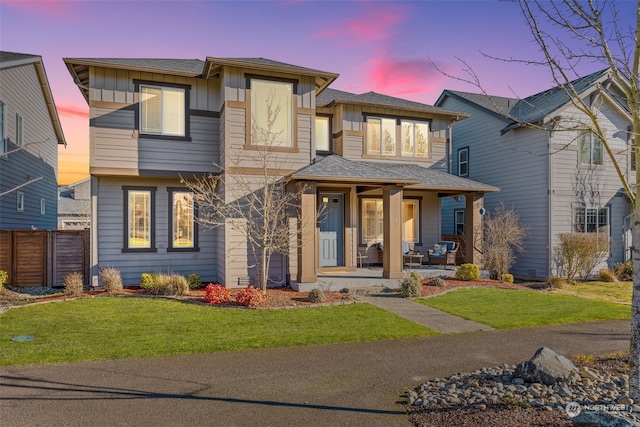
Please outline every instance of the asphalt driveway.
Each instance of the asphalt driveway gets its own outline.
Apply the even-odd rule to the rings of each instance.
[[[539,347],[546,346],[565,355],[578,353],[599,354],[626,349],[629,345],[630,321],[624,320],[511,330],[473,332],[412,339],[248,351],[159,358],[41,366],[0,368],[0,426],[240,426],[409,426],[402,404],[398,403],[404,390],[428,378],[440,377],[503,363],[515,364],[530,357]]]

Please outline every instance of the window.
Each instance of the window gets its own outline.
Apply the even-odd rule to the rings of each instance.
[[[293,147],[293,83],[289,82],[250,79],[251,103],[251,145],[279,147]]]
[[[315,143],[316,151],[325,152],[331,151],[331,143],[330,122],[330,118],[323,116],[316,116],[315,121]]]
[[[367,153],[375,155],[396,155],[396,119],[367,117]]]
[[[465,147],[458,150],[458,176],[465,177],[469,176],[469,147]]]
[[[419,157],[429,157],[428,141],[429,127],[429,123],[424,122],[405,121],[404,119],[401,123],[401,138],[402,156]]]
[[[16,115],[16,145],[20,147],[24,146],[23,145],[23,119],[21,115],[17,114]]]
[[[24,193],[20,191],[17,191],[16,194],[16,207],[18,212],[23,212],[24,210]]]
[[[630,149],[630,169],[635,172],[636,170],[637,158],[636,149],[632,146]]]
[[[41,215],[45,215],[46,211],[46,202],[45,198],[41,198],[40,201],[40,213]]]
[[[362,198],[361,201],[361,235],[363,244],[371,244],[379,242],[383,242],[383,228],[384,224],[383,217],[383,199]],[[419,199],[408,199],[403,201],[402,210],[402,236],[404,242],[417,243],[420,241],[419,212]]]
[[[122,250],[140,250],[155,251],[155,187],[123,187],[124,197],[124,206],[126,221],[125,234],[124,238],[125,248]]]
[[[589,132],[581,135],[580,138],[580,149],[579,147],[580,164],[587,165],[603,165],[604,152],[603,149],[603,141],[593,133]]]
[[[587,208],[583,206],[574,207],[574,232],[597,232],[609,234],[609,207],[599,208]]]
[[[171,250],[197,250],[197,229],[195,221],[195,217],[197,213],[194,202],[194,196],[192,192],[181,189],[171,189],[170,187],[169,192],[170,209],[169,240]]]
[[[140,85],[140,132],[144,134],[171,136],[185,136],[185,88],[161,87]]]
[[[455,234],[464,234],[465,222],[465,210],[455,210],[454,213],[454,218]]]

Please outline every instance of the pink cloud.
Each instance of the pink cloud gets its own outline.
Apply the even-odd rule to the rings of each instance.
[[[431,91],[444,79],[443,75],[435,69],[428,59],[410,59],[402,60],[382,57],[374,59],[368,62],[364,67],[367,71],[367,80],[365,84],[373,91],[392,96],[402,96],[423,94]]]
[[[0,0],[0,3],[5,6],[26,14],[36,14],[50,16],[60,18],[68,18],[73,16],[74,14],[73,2],[66,0],[52,0],[30,1],[14,1]]]
[[[405,19],[408,10],[404,7],[393,5],[387,7],[367,8],[363,14],[353,19],[340,22],[315,34],[315,38],[341,38],[347,45],[360,45],[368,42],[389,40],[393,38],[393,32],[399,22]]]
[[[65,104],[61,104],[59,103],[55,105],[59,115],[64,117],[77,118],[88,120],[89,118],[89,114],[88,107],[79,107],[75,105]]]

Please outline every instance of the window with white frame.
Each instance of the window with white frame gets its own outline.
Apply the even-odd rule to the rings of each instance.
[[[579,148],[580,164],[587,165],[603,165],[604,153],[603,141],[598,136],[591,132],[586,132],[579,136]]]
[[[396,156],[396,119],[372,117],[367,117],[367,154],[377,155]]]
[[[454,210],[454,218],[455,234],[464,234],[465,224],[465,210],[461,209],[457,210]]]
[[[383,203],[383,199],[363,198],[361,201],[361,243],[369,245],[374,243],[383,242],[384,234]],[[402,204],[402,236],[403,242],[416,243],[420,242],[420,230],[419,199],[405,199]]]
[[[252,79],[250,81],[251,111],[251,145],[278,147],[294,147],[293,123],[293,98],[294,86],[292,82]]]
[[[411,157],[429,157],[430,155],[428,142],[429,128],[429,122],[424,122],[401,120],[401,155]]]
[[[140,132],[143,134],[182,137],[186,135],[185,130],[185,88],[180,88],[145,85],[140,85]]]
[[[41,198],[40,201],[40,213],[41,215],[45,215],[46,211],[46,202],[45,198]]]
[[[607,207],[600,208],[580,206],[576,206],[574,209],[574,232],[588,232],[592,233],[597,232],[609,235],[609,208]]]
[[[196,213],[193,193],[183,189],[169,189],[170,211],[170,249],[175,250],[197,250],[197,229],[195,221]]]
[[[24,198],[24,193],[21,191],[17,191],[16,194],[16,208],[18,212],[24,212],[24,207],[25,203]]]
[[[23,145],[23,136],[24,132],[23,125],[23,119],[21,115],[20,114],[16,114],[16,145],[20,147],[24,146]]]
[[[125,226],[124,235],[124,250],[130,250],[155,251],[155,187],[123,187],[124,197]]]
[[[465,177],[469,176],[469,147],[463,147],[458,150],[458,176]]]
[[[323,152],[327,152],[331,151],[331,139],[330,122],[330,118],[325,116],[315,116],[315,145],[316,151]]]

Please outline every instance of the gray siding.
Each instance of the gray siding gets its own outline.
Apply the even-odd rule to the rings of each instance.
[[[0,193],[6,192],[32,179],[43,177],[39,180],[18,190],[24,194],[24,212],[18,212],[16,206],[16,191],[0,197],[0,229],[29,229],[33,227],[40,229],[57,229],[57,139],[34,64],[0,70],[0,102],[5,104],[7,151],[17,148],[14,144],[16,136],[16,113],[23,117],[23,139],[24,149],[0,158]],[[45,214],[41,216],[40,199],[45,199]]]

